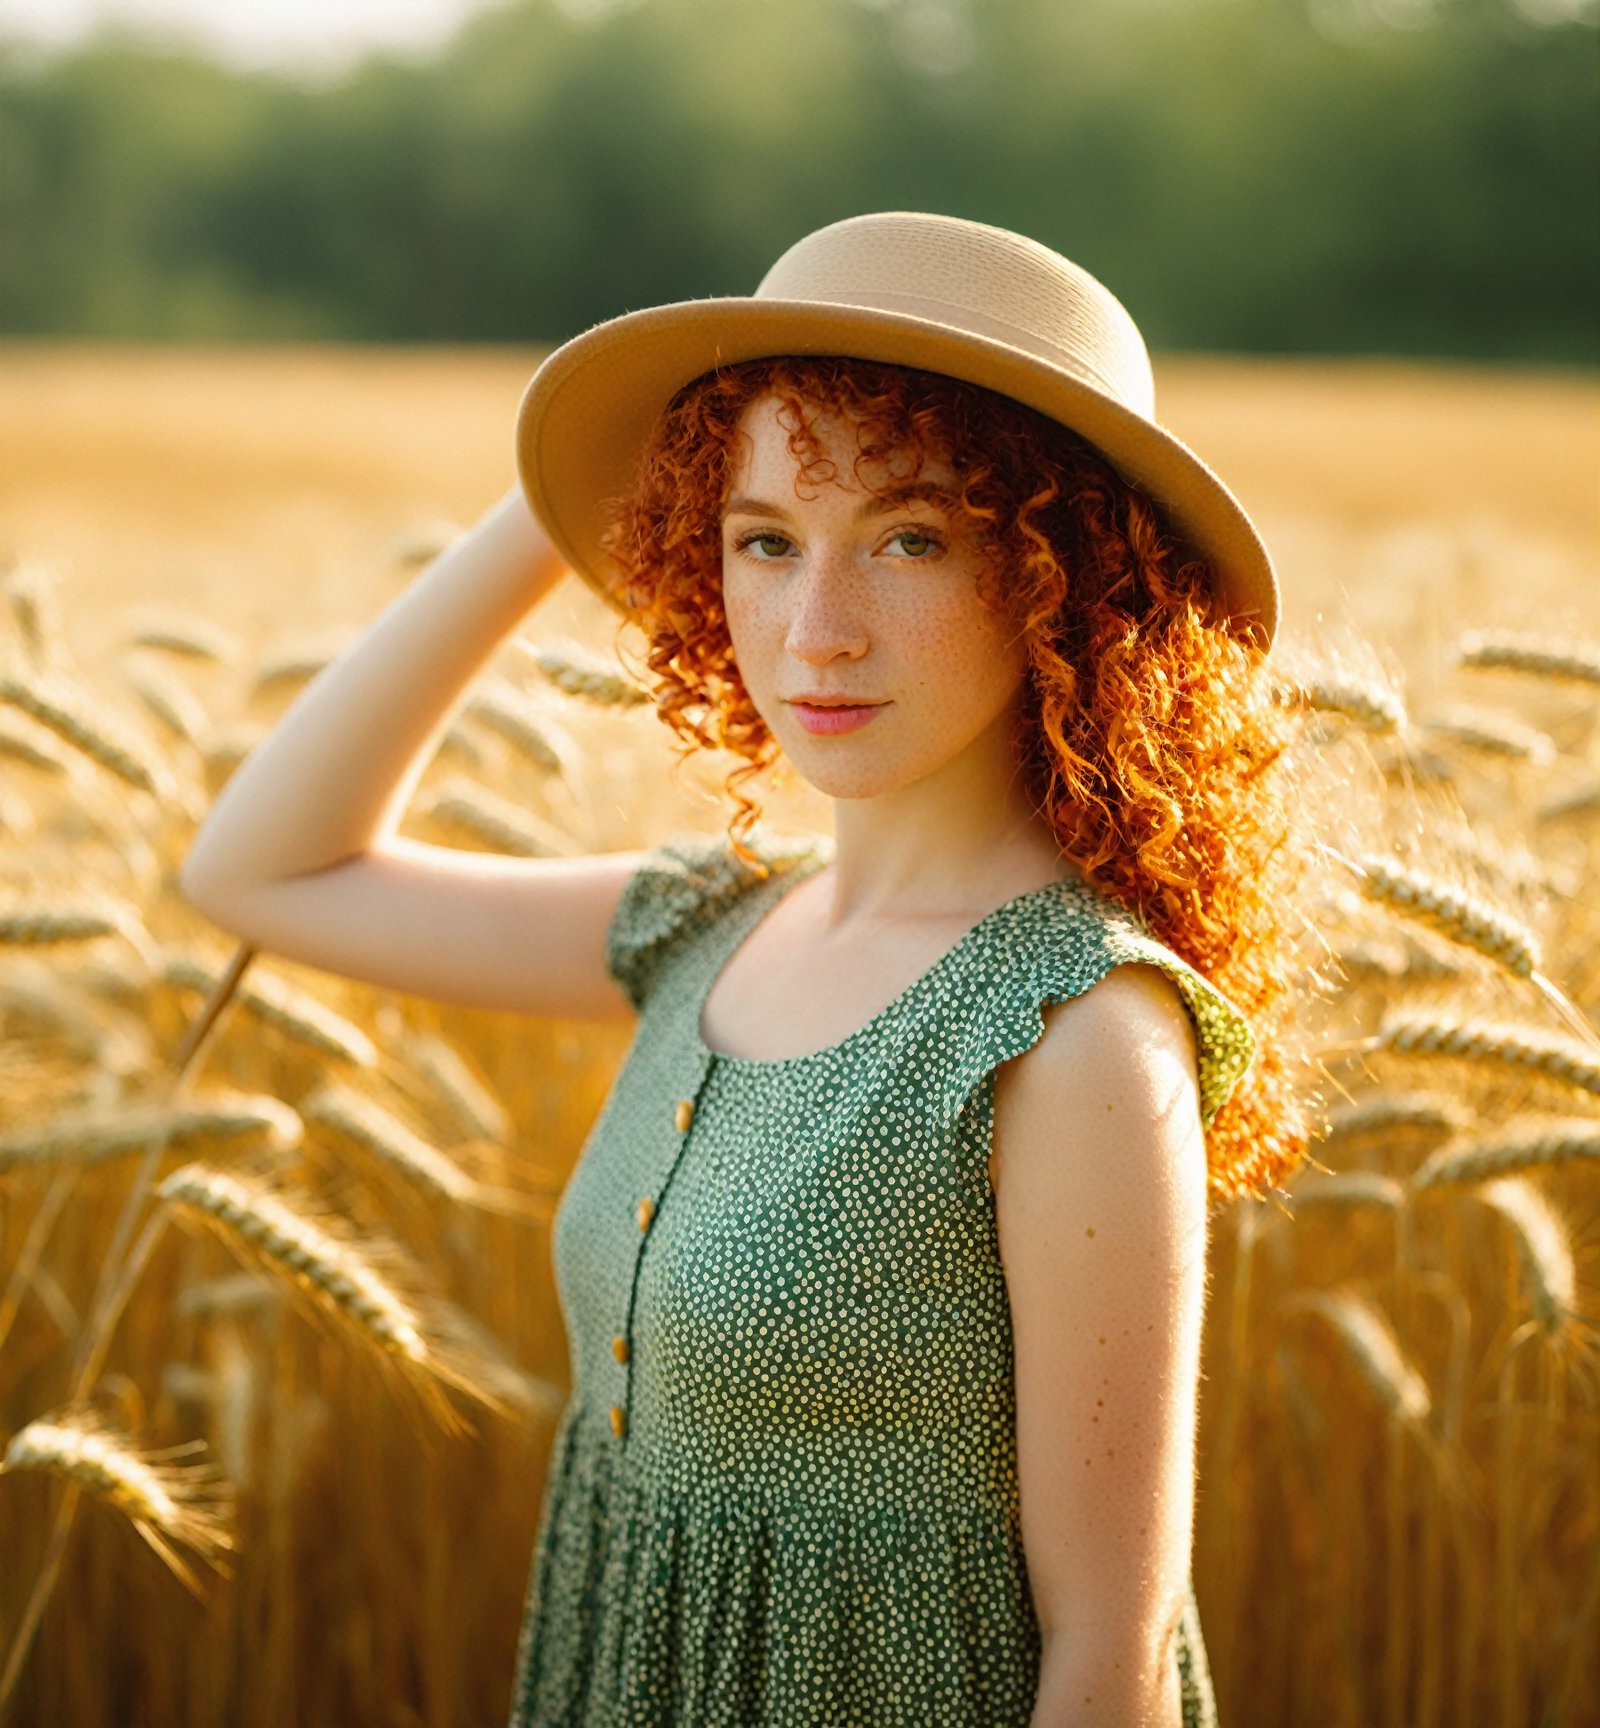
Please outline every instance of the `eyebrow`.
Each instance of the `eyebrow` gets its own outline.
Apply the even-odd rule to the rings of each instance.
[[[889,512],[908,501],[927,500],[946,507],[953,505],[957,496],[951,489],[932,481],[918,481],[895,489],[887,494],[867,496],[855,511],[855,520],[860,521]],[[780,505],[740,494],[729,498],[724,512],[725,516],[741,515],[774,516],[792,520],[790,512]]]

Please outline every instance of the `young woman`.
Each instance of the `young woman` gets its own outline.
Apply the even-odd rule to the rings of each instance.
[[[567,1017],[638,1014],[632,1047],[563,1197],[552,1244],[574,1378],[553,1448],[515,1678],[514,1726],[1186,1728],[1216,1719],[1190,1570],[1208,1202],[1280,1182],[1306,1141],[1276,1035],[1291,977],[1287,910],[1305,858],[1283,760],[1290,725],[1265,672],[1278,596],[1266,550],[1223,482],[1154,420],[1145,345],[1123,307],[1086,272],[1020,235],[943,217],[898,213],[837,222],[791,247],[751,297],[687,302],[612,319],[557,349],[529,385],[518,424],[519,483],[316,681],[228,785],[183,868],[189,898],[244,940],[327,969],[440,999]],[[474,675],[569,566],[643,631],[659,714],[685,745],[737,752],[729,833],[581,860],[487,859],[397,838],[396,819]],[[780,840],[743,786],[780,758],[833,802],[833,835]]]

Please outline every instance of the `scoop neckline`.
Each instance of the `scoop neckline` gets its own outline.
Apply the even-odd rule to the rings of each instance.
[[[700,1056],[724,1066],[764,1071],[796,1068],[839,1056],[877,1031],[886,1022],[900,1013],[995,922],[1021,904],[1046,894],[1062,892],[1083,893],[1087,885],[1072,877],[1061,878],[1015,895],[978,919],[888,1004],[844,1038],[817,1051],[778,1058],[745,1057],[717,1050],[707,1044],[702,1031],[704,1011],[712,991],[734,956],[786,896],[830,861],[820,852],[814,852],[814,862],[791,869],[778,878],[784,885],[782,891],[763,900],[761,885],[748,902],[759,909],[756,918],[737,923],[732,942],[717,944],[709,976],[697,990],[692,1019],[693,1040]]]

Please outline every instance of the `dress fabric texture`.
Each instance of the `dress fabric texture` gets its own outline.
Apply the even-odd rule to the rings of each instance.
[[[1197,1028],[1202,1111],[1208,1121],[1251,1061],[1251,1029],[1227,998],[1113,901],[1074,880],[1023,893],[983,918],[890,1005],[836,1046],[780,1061],[724,1056],[701,1041],[701,1008],[725,962],[780,897],[832,858],[832,841],[757,835],[750,847],[771,869],[765,880],[720,837],[677,836],[654,849],[625,887],[608,936],[610,969],[640,1013],[628,1053],[564,1192],[554,1223],[553,1262],[572,1366],[572,1391],[554,1435],[516,1664],[511,1728],[1026,1728],[1037,1693],[1041,1648],[1020,1533],[1011,1323],[988,1176],[996,1068],[1039,1039],[1044,1005],[1079,995],[1122,961],[1155,961],[1176,979]],[[1191,1582],[1176,1647],[1185,1728],[1215,1728],[1215,1703]]]

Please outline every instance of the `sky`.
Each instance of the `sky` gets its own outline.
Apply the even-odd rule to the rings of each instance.
[[[313,73],[339,71],[373,49],[426,54],[445,41],[462,18],[483,6],[487,0],[0,0],[0,40],[19,40],[54,47],[70,45],[105,20],[127,21],[165,31],[183,31],[215,56],[239,67],[285,67]]]

